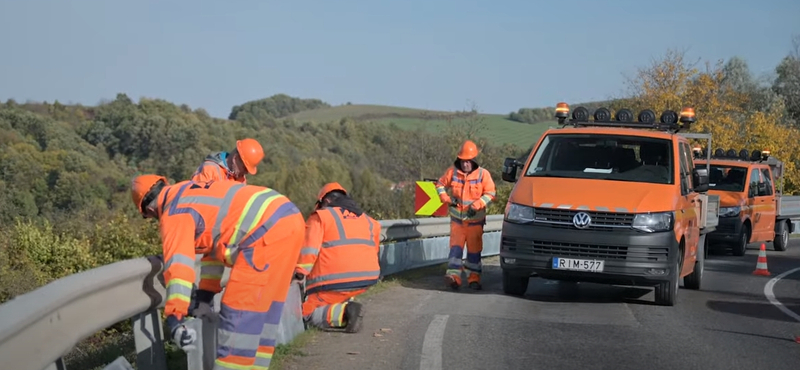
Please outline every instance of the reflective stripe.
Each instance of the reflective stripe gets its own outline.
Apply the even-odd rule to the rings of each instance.
[[[229,241],[228,245],[236,245],[248,234],[256,227],[255,223],[261,220],[266,210],[273,201],[282,195],[277,192],[269,188],[252,195],[241,213],[238,221],[234,229],[234,232]]]
[[[380,269],[375,271],[365,271],[351,272],[332,274],[321,276],[308,280],[307,285],[311,286],[315,284],[327,281],[342,279],[369,277],[378,276],[380,273]]]
[[[227,216],[230,206],[219,209],[218,213],[216,218],[215,223],[212,229],[212,248],[215,249],[218,244],[221,237],[221,229],[223,221]],[[236,192],[246,185],[243,184],[236,184],[229,189],[226,193],[223,198],[223,204],[231,204],[232,201],[236,194]]]
[[[327,319],[330,326],[336,328],[340,328],[345,326],[344,319],[345,308],[347,304],[347,302],[343,303],[338,303],[331,305],[329,311],[328,309],[329,315]]]
[[[303,247],[300,254],[306,256],[310,255],[314,256],[318,256],[319,252],[320,252],[319,249],[311,247]]]
[[[176,299],[190,303],[193,287],[193,281],[189,281],[177,278],[172,278],[167,282],[166,287],[166,300],[168,301]]]
[[[213,370],[251,370],[253,367],[246,365],[242,365],[226,362],[221,359],[216,359]]]
[[[357,238],[347,238],[343,223],[340,214],[331,208],[326,208],[333,218],[336,226],[339,237],[338,240],[331,241],[322,243],[322,247],[325,248],[347,245],[360,244],[377,247],[373,239],[368,240]],[[374,227],[372,222],[366,217],[365,218],[369,225],[369,233],[372,237]]]
[[[170,269],[174,265],[183,265],[192,269],[194,269],[196,262],[195,260],[187,256],[179,254],[173,254],[165,264],[164,270],[166,271]]]
[[[225,267],[223,263],[219,261],[213,260],[208,260],[202,261],[201,259],[201,264],[200,273],[201,279],[219,280],[223,277]]]

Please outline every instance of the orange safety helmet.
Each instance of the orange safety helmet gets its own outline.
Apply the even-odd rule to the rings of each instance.
[[[256,140],[249,138],[236,141],[236,148],[239,155],[243,162],[248,173],[254,176],[257,172],[257,165],[264,159],[264,154],[262,146]]]
[[[463,160],[471,160],[477,157],[479,152],[477,146],[474,142],[470,140],[466,140],[461,147],[459,152],[456,158]]]
[[[317,203],[321,202],[324,197],[329,193],[333,191],[340,191],[346,194],[347,194],[346,190],[338,183],[336,182],[332,182],[324,185],[321,189],[317,197]]]
[[[131,193],[132,200],[137,209],[141,213],[143,213],[142,204],[145,197],[153,186],[160,181],[164,181],[165,185],[169,183],[166,178],[159,175],[150,174],[148,175],[141,175],[134,178],[132,182]]]

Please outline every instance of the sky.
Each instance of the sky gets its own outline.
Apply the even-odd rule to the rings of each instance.
[[[435,110],[467,110],[474,104],[480,112],[507,114],[522,107],[554,106],[558,101],[581,102],[607,99],[624,94],[626,77],[672,48],[686,50],[689,57],[713,61],[738,56],[746,60],[754,74],[770,73],[791,48],[791,35],[800,33],[800,0],[674,0],[670,1],[594,0],[525,1],[521,0],[327,0],[197,1],[43,0],[0,0],[0,99],[29,100],[93,105],[124,92],[135,101],[142,97],[158,98],[207,110],[212,116],[226,118],[234,105],[280,93],[303,98],[317,98],[334,105],[346,103],[393,105]]]

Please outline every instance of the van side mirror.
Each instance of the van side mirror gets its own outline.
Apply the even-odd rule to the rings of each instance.
[[[767,185],[768,184],[763,182],[758,184],[758,194],[759,196],[763,196],[768,195],[768,190]]]
[[[703,193],[708,191],[709,187],[709,179],[708,172],[706,168],[695,168],[692,173],[693,178],[692,178],[694,186],[694,191],[699,193]]]
[[[518,161],[514,158],[509,157],[504,160],[503,168],[501,176],[502,180],[509,182],[516,182],[517,180],[516,176],[519,165]]]

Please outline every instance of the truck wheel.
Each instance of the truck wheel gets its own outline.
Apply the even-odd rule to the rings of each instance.
[[[740,233],[738,242],[733,247],[732,251],[734,256],[744,256],[746,252],[747,247],[749,238],[749,227],[745,225],[742,229],[741,233]]]
[[[704,271],[704,257],[699,253],[696,262],[695,260],[694,268],[692,273],[684,277],[683,282],[685,288],[695,290],[700,290]],[[705,246],[701,247],[704,249],[703,253],[705,253]]]
[[[503,269],[502,276],[502,280],[503,290],[505,294],[516,296],[522,296],[527,292],[530,276],[526,275],[521,276],[517,275],[513,275],[507,271]]]
[[[786,251],[788,245],[789,237],[789,229],[786,221],[780,221],[776,226],[776,233],[775,238],[773,242],[774,250],[779,251]]]
[[[668,306],[674,306],[677,298],[677,292],[679,288],[680,266],[680,261],[683,256],[678,256],[677,260],[673,266],[673,271],[669,280],[661,282],[655,287],[654,296],[655,294],[655,303],[659,305]]]

